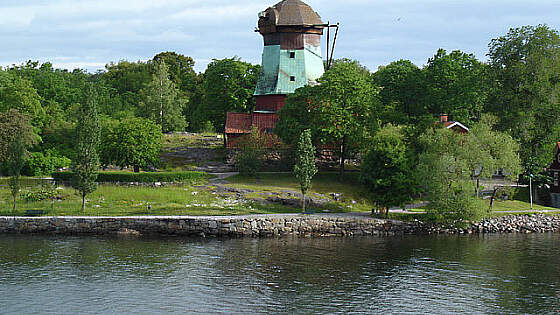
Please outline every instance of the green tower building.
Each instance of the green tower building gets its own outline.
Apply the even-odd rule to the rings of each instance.
[[[325,27],[320,17],[310,6],[299,0],[284,0],[264,11],[259,14],[258,31],[264,38],[264,48],[262,56],[262,66],[261,71],[255,92],[256,100],[256,112],[276,112],[283,106],[286,95],[292,93],[299,87],[316,84],[316,80],[323,75],[324,71],[321,49],[321,36]]]
[[[317,84],[317,79],[323,75],[324,71],[323,60],[321,50],[321,38],[324,30],[328,25],[323,24],[320,17],[310,6],[299,0],[284,0],[260,13],[257,31],[263,36],[264,42],[261,71],[255,91],[256,107],[254,113],[227,113],[226,129],[228,147],[235,147],[237,138],[248,133],[255,127],[263,131],[272,132],[278,120],[277,112],[284,106],[286,96],[302,86]]]

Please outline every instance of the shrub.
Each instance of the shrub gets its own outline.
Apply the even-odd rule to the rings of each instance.
[[[55,150],[50,149],[44,152],[46,153],[39,152],[35,152],[31,153],[24,168],[23,173],[29,176],[43,176],[48,175],[55,171],[60,170],[58,169],[69,167],[72,161],[66,157],[61,155]]]
[[[146,172],[142,173],[122,172],[100,172],[97,177],[98,182],[106,183],[131,182],[147,183],[162,182],[171,182],[194,183],[202,181],[208,178],[207,174],[203,172]],[[56,182],[68,182],[72,180],[73,176],[73,172],[54,172],[52,175]]]
[[[57,192],[51,189],[42,189],[38,191],[30,191],[22,193],[22,198],[27,202],[36,202],[45,200],[49,200],[53,199],[57,197]]]

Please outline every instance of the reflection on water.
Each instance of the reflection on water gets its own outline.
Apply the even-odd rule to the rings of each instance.
[[[198,312],[251,313],[374,313],[447,314],[451,313],[536,314],[556,313],[560,308],[560,236],[556,234],[539,235],[467,236],[383,238],[327,238],[239,239],[184,239],[180,238],[146,239],[77,237],[68,238],[39,236],[0,236],[0,314],[76,314],[127,313],[141,314]]]

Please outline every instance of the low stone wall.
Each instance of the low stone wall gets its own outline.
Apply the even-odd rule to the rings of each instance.
[[[418,222],[405,222],[390,220],[383,220],[359,216],[315,215],[307,216],[297,215],[268,216],[214,217],[39,217],[35,218],[17,217],[0,217],[0,233],[34,233],[71,235],[76,234],[155,234],[201,236],[258,237],[295,235],[336,236],[386,235],[425,234],[503,233],[560,232],[560,218],[542,215],[524,216],[512,216],[489,220],[473,224],[465,228],[437,226]]]

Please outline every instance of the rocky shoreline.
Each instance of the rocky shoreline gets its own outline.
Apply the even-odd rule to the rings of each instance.
[[[277,237],[293,235],[298,236],[382,236],[448,234],[532,233],[560,232],[560,217],[540,214],[509,216],[489,219],[462,227],[448,226],[425,223],[420,221],[406,222],[391,220],[376,219],[362,214],[331,214],[327,215],[260,215],[229,217],[0,217],[0,233],[19,234],[55,234],[66,235],[89,234],[103,235],[111,234],[146,235],[158,234],[167,235],[233,237]]]

